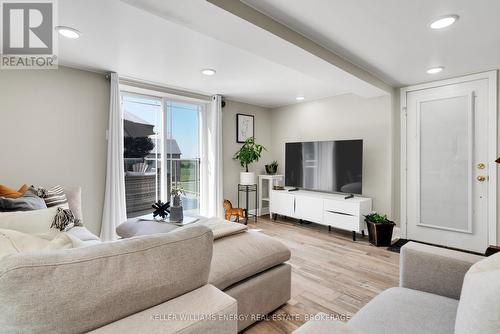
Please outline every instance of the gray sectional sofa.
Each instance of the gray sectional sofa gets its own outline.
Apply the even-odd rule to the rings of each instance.
[[[84,332],[109,333],[237,333],[288,301],[290,297],[291,281],[291,266],[285,263],[290,257],[290,251],[280,242],[264,234],[254,231],[248,231],[213,241],[212,231],[205,226],[193,226],[168,233],[137,237],[98,245],[73,249],[9,255],[0,260],[0,333],[80,333]],[[70,207],[81,217],[80,190],[76,188],[67,188]]]
[[[276,309],[287,302],[290,298],[291,290],[291,266],[285,262],[290,259],[290,252],[288,248],[273,238],[262,233],[252,230],[215,240],[213,247],[213,254],[208,282],[235,299],[238,305],[238,332],[257,321],[261,315],[265,315]]]
[[[353,333],[376,334],[427,334],[431,333],[442,334],[474,333],[489,334],[500,333],[500,320],[497,311],[500,304],[499,273],[498,258],[491,275],[487,273],[487,282],[491,287],[491,291],[467,291],[467,302],[462,295],[464,278],[472,265],[486,259],[485,257],[417,243],[411,242],[402,247],[400,261],[400,287],[385,290],[366,305],[347,323],[340,322],[321,314],[298,329],[293,334]],[[486,318],[481,320],[469,311],[471,309]],[[496,303],[496,309],[486,308],[489,302]],[[457,311],[461,305],[462,312]],[[485,285],[482,289],[488,289]]]

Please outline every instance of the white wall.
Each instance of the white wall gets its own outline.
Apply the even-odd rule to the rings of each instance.
[[[497,155],[499,155],[500,149],[500,115],[498,115],[500,111],[500,78],[498,77],[500,74],[498,69],[497,72],[497,88],[498,90],[497,95],[497,131],[499,132],[497,135]],[[500,175],[498,165],[497,167],[497,245],[500,245],[500,221],[498,218],[500,215]]]
[[[0,157],[0,183],[17,188],[22,184],[49,185],[80,185],[82,188],[84,223],[93,233],[99,234],[100,230],[105,180],[106,156],[106,145],[105,133],[108,123],[109,83],[102,74],[61,67],[57,70],[1,71],[0,76]]]
[[[392,171],[393,165],[392,161],[393,147],[392,141],[393,133],[393,116],[390,96],[366,99],[351,94],[347,94],[320,100],[298,104],[271,110],[272,134],[271,133],[272,150],[271,159],[277,159],[280,164],[279,172],[283,172],[285,154],[284,150],[286,142],[299,141],[310,141],[352,139],[364,139],[363,184],[363,195],[373,198],[374,210],[392,217]]]
[[[237,185],[239,181],[239,174],[243,169],[238,162],[232,159],[235,152],[240,148],[242,144],[236,142],[236,113],[255,115],[255,134],[256,142],[266,147],[269,151],[264,151],[262,158],[259,162],[252,164],[248,169],[258,174],[256,175],[265,173],[264,165],[272,161],[271,150],[271,114],[268,109],[248,104],[226,100],[226,105],[223,109],[223,157],[224,179],[224,198],[229,199],[235,208],[237,204]],[[254,197],[250,195],[250,208],[254,208]],[[245,206],[240,203],[240,208]],[[244,200],[243,193],[241,199]]]

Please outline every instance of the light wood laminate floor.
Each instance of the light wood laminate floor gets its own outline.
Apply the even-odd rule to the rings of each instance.
[[[260,322],[248,328],[245,332],[250,334],[263,333],[290,333],[304,323],[305,316],[322,312],[336,316],[340,316],[342,320],[347,320],[374,297],[387,288],[397,286],[399,278],[399,254],[372,246],[368,242],[367,237],[358,236],[358,241],[353,242],[350,232],[336,230],[328,231],[327,227],[312,224],[306,225],[300,225],[294,220],[279,220],[275,222],[261,217],[257,222],[249,221],[249,228],[256,229],[281,241],[291,249],[292,281],[292,293],[291,300],[273,313],[274,317],[269,320]]]

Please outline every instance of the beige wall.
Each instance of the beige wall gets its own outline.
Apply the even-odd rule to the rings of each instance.
[[[82,185],[83,194],[84,224],[94,233],[99,234],[100,230],[106,166],[106,144],[105,133],[108,122],[109,84],[103,75],[64,67],[57,70],[39,70],[27,71],[21,70],[1,71],[0,76],[0,153],[0,183],[16,187],[24,183],[39,185]]]
[[[277,159],[280,164],[279,171],[283,172],[285,142],[295,141],[312,141],[350,139],[364,139],[363,184],[363,195],[373,198],[373,209],[392,217],[392,161],[393,147],[392,140],[394,128],[392,128],[393,116],[391,108],[391,96],[366,99],[351,94],[347,94],[321,100],[297,104],[272,110],[271,112],[272,128],[271,140],[273,145],[271,159]]]
[[[233,155],[241,146],[236,140],[236,113],[255,115],[255,137],[257,143],[264,145],[268,150],[263,153],[262,159],[258,162],[251,165],[249,170],[261,175],[265,172],[264,165],[270,162],[272,158],[270,153],[271,149],[271,114],[268,109],[248,104],[226,100],[226,105],[223,109],[223,149],[224,197],[230,200],[236,208],[237,201],[237,185],[239,181],[239,173],[244,170],[239,164],[239,162],[232,159]],[[250,195],[250,208],[254,208],[254,197]],[[244,205],[239,206],[244,207]]]

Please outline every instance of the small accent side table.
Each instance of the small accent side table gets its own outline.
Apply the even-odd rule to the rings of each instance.
[[[259,204],[257,214],[260,216],[264,214],[263,209],[269,209],[264,207],[264,202],[270,203],[270,199],[271,193],[273,189],[273,186],[280,182],[283,186],[284,180],[284,175],[269,175],[265,174],[263,175],[259,175],[258,178],[259,200]]]
[[[246,194],[245,199],[245,220],[244,224],[247,225],[249,216],[250,216],[254,217],[255,221],[257,221],[258,211],[257,213],[258,207],[258,195],[257,191],[258,187],[257,184],[250,185],[246,185],[238,184],[238,200],[237,207],[240,207],[240,193],[244,193]],[[255,193],[255,213],[250,215],[249,210],[249,194],[251,193]]]

